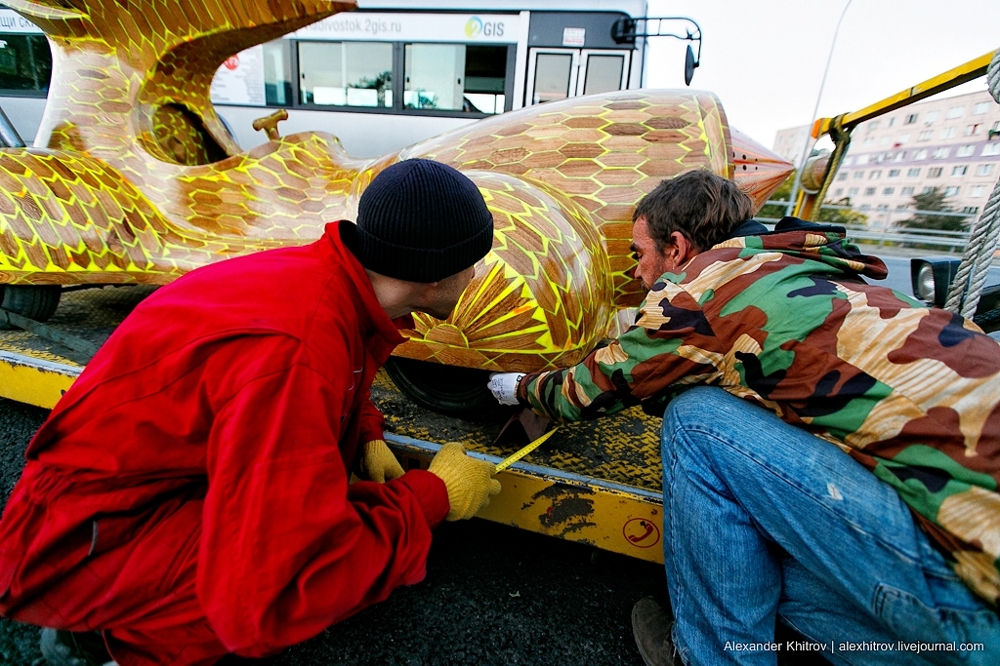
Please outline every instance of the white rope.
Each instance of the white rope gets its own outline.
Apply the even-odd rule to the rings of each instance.
[[[997,183],[982,214],[974,225],[958,271],[950,289],[945,308],[962,316],[970,319],[974,316],[993,256],[1000,238],[1000,178]],[[988,89],[995,102],[1000,103],[1000,48],[992,58],[987,73]]]

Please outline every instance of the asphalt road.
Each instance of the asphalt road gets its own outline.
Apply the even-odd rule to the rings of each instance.
[[[633,604],[644,595],[658,594],[665,600],[665,576],[660,566],[492,523],[477,519],[441,525],[436,532],[425,581],[412,587],[398,589],[386,602],[371,608],[266,662],[270,666],[362,665],[409,666],[458,664],[643,665],[631,635],[630,615]],[[22,469],[24,448],[47,411],[0,399],[0,488],[4,504]],[[0,619],[0,665],[27,666],[39,657],[36,628]],[[262,662],[227,660],[227,666]]]

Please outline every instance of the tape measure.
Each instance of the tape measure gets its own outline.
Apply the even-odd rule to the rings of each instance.
[[[495,473],[501,472],[520,460],[528,454],[537,448],[546,441],[558,430],[558,425],[550,431],[544,434],[502,461],[495,466]]]

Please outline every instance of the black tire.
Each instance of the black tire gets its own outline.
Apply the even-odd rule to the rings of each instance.
[[[398,388],[408,397],[419,405],[444,414],[473,419],[498,419],[509,413],[511,409],[500,406],[486,387],[490,376],[487,371],[451,366],[391,356],[385,364],[385,369]]]
[[[0,285],[0,307],[7,310],[37,321],[47,321],[54,313],[58,305],[61,294],[61,288],[57,285]],[[0,326],[0,328],[15,328],[11,326]]]

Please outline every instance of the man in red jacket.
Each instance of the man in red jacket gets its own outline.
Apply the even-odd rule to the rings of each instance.
[[[209,665],[229,652],[251,657],[274,654],[387,597],[394,588],[423,580],[432,528],[444,519],[471,518],[499,489],[490,464],[467,457],[459,445],[446,445],[426,470],[404,472],[383,441],[381,416],[368,395],[373,376],[402,338],[397,330],[415,310],[446,318],[473,276],[473,266],[492,246],[493,220],[475,184],[454,169],[428,160],[409,160],[388,167],[373,180],[360,199],[357,222],[331,222],[318,242],[229,260],[196,270],[152,294],[122,323],[53,411],[28,448],[26,466],[0,521],[0,613],[9,618],[65,631],[43,631],[43,651],[50,664],[88,663],[70,649],[98,629],[117,664]],[[378,482],[347,483],[352,469]]]

